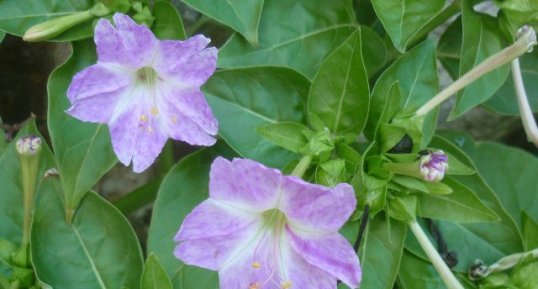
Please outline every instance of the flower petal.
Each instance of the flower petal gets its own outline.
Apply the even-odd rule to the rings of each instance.
[[[115,29],[108,20],[102,19],[98,22],[95,31],[95,39],[98,55],[99,62],[119,63],[132,69],[137,69],[146,66],[150,66],[155,56],[158,46],[158,41],[152,32],[144,25],[138,25],[128,16],[117,12],[113,17],[116,27]]]
[[[212,75],[216,68],[217,56],[217,49],[213,47],[206,48],[210,40],[202,35],[196,35],[184,41],[176,41],[166,40],[160,42],[159,50],[160,52],[154,65],[159,74],[169,80],[184,86],[188,86],[199,87]]]
[[[179,140],[181,140],[193,145],[213,145],[216,141],[213,136],[217,134],[218,130],[218,123],[202,93],[198,88],[179,88],[161,83],[158,96],[159,102],[159,109],[163,111],[163,122],[170,137]]]
[[[101,123],[107,123],[112,116],[115,107],[120,98],[121,94],[126,91],[131,83],[131,78],[124,73],[107,65],[99,64],[95,64],[81,71],[74,76],[67,92],[67,96],[73,105],[67,112],[71,115],[83,121],[87,121]]]
[[[279,191],[282,175],[278,170],[268,168],[254,161],[243,159],[235,159],[231,162],[221,157],[217,157],[214,161],[211,166],[209,187],[210,191],[210,197],[230,205],[236,208],[252,212],[262,212],[276,207],[279,195]]]
[[[250,288],[251,285],[256,284],[261,288],[266,289],[280,289],[285,288],[286,283],[295,289],[336,289],[336,278],[324,271],[308,263],[291,248],[285,237],[282,240],[283,242],[276,244],[271,243],[271,236],[257,245],[256,257],[253,253],[240,255],[240,258],[235,258],[233,263],[225,262],[219,273],[219,283],[221,289]],[[254,262],[259,264],[258,268],[253,267]],[[249,247],[248,251],[253,250]]]
[[[253,235],[257,227],[258,226],[253,225],[239,231],[226,235],[205,238],[192,240],[183,241],[174,249],[174,255],[185,263],[191,265],[193,265],[212,270],[220,270],[223,265],[229,260],[232,255],[237,254],[237,250],[240,249],[241,245]]]
[[[283,192],[280,208],[286,215],[290,222],[295,226],[301,227],[309,230],[334,232],[338,231],[351,215],[356,205],[356,199],[353,189],[350,185],[342,183],[331,189],[323,186],[308,183],[298,178],[291,176],[287,176],[284,180],[282,188]]]
[[[146,96],[148,92],[143,89],[132,89],[125,92],[122,96],[117,106],[113,116],[109,124],[113,148],[120,161],[125,165],[129,165],[132,159],[134,172],[141,172],[148,168],[155,160],[162,150],[168,137],[161,124],[157,118],[152,115],[151,111],[154,106],[151,102],[151,97]]]
[[[222,236],[234,233],[243,229],[253,224],[254,222],[261,221],[259,218],[251,214],[246,214],[210,199],[208,199],[199,205],[190,213],[186,217],[179,231],[173,239],[178,242],[188,240],[198,239],[212,237]]]
[[[305,233],[287,228],[287,233],[290,238],[293,249],[309,263],[331,274],[352,288],[357,288],[361,280],[361,270],[358,258],[354,250],[347,240],[337,233],[323,236],[316,236],[309,233]]]

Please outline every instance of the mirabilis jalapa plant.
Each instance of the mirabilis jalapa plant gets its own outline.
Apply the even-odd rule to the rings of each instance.
[[[256,0],[242,3],[184,0],[187,5],[205,15],[198,22],[184,26],[176,7],[169,1],[112,0],[47,3],[23,9],[19,0],[7,0],[0,4],[0,29],[29,41],[71,41],[72,56],[52,73],[48,83],[48,127],[52,151],[31,120],[24,124],[13,142],[0,141],[0,288],[220,288],[224,289],[357,288],[534,288],[538,241],[536,216],[531,207],[514,208],[488,171],[483,171],[487,184],[478,172],[488,166],[461,136],[435,131],[439,105],[455,93],[457,100],[450,117],[457,117],[493,96],[507,77],[510,62],[513,81],[506,84],[515,93],[528,140],[537,144],[538,131],[523,83],[527,79],[525,61],[536,42],[535,30],[537,6],[516,0],[499,1],[497,18],[481,14],[473,1],[417,1],[403,5],[401,1]],[[153,166],[162,171],[156,179],[112,204],[91,190],[118,160],[138,174]],[[145,255],[124,215],[152,201],[157,192]],[[218,50],[197,30],[207,21],[236,31]],[[166,143],[169,138],[204,148],[180,160],[175,166],[166,165],[173,155]],[[452,84],[438,92],[436,56],[450,72],[457,71]],[[437,45],[425,36],[446,20],[453,21]],[[510,155],[521,152],[503,146],[494,153]],[[457,55],[457,68],[445,55]],[[533,191],[513,193],[536,195]]]

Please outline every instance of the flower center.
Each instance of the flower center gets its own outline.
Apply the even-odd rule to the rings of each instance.
[[[155,86],[154,85],[159,76],[158,75],[157,73],[153,68],[149,67],[143,67],[136,71],[136,78],[138,83],[146,85],[151,88]]]
[[[270,274],[261,280],[255,280],[251,284],[251,288],[259,289],[263,289],[265,284],[270,283],[284,289],[289,289],[292,285],[291,281],[287,278],[283,257],[283,235],[287,221],[285,214],[277,209],[272,209],[264,212],[263,215],[262,235],[257,244],[254,251],[252,267],[255,270],[264,270]],[[264,250],[259,250],[264,246]]]

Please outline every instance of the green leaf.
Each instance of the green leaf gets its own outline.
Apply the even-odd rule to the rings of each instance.
[[[158,39],[168,39],[181,40],[186,38],[186,34],[184,28],[183,22],[181,17],[175,6],[168,1],[163,0],[159,0],[155,2],[153,9],[153,15],[155,18],[152,29]]]
[[[450,24],[441,36],[438,45],[437,50],[437,54],[438,58],[451,77],[453,79],[457,79],[459,75],[461,54],[461,45],[463,37],[461,15],[454,22]]]
[[[144,270],[142,274],[141,283],[140,289],[173,289],[172,284],[166,272],[160,262],[157,256],[150,254],[144,266]]]
[[[48,126],[56,159],[56,163],[61,176],[63,190],[66,195],[67,210],[75,209],[82,198],[117,161],[113,152],[107,127],[103,125],[82,122],[66,114],[65,111],[69,108],[70,104],[66,96],[67,89],[73,76],[78,72],[96,61],[95,50],[92,40],[73,42],[73,52],[68,61],[56,69],[51,75],[48,82],[48,99],[49,103],[48,114]]]
[[[215,73],[205,85],[203,89],[215,115],[219,120],[219,133],[226,142],[243,157],[254,159],[272,167],[283,167],[298,156],[270,142],[255,131],[257,127],[288,121],[300,123],[305,123],[303,107],[310,84],[308,80],[298,73],[290,69],[279,67],[259,67],[224,70]]]
[[[208,198],[208,186],[210,165],[218,155],[231,156],[231,152],[220,143],[210,148],[199,151],[184,158],[171,170],[165,178],[159,190],[158,196],[154,206],[148,238],[148,252],[153,253],[158,257],[176,289],[186,289],[197,288],[218,289],[218,279],[216,273],[203,269],[186,265],[173,256],[173,252],[176,245],[173,239],[185,217],[197,205]]]
[[[415,41],[419,38],[424,36],[425,32],[419,33],[422,29],[442,11],[446,1],[444,0],[433,0],[429,1],[411,0],[371,0],[376,13],[391,38],[394,45],[400,52],[405,52],[406,48]],[[429,28],[428,32],[436,26]]]
[[[521,212],[525,212],[534,219],[538,219],[538,178],[536,178],[535,173],[538,169],[538,158],[531,154],[520,149],[492,142],[480,142],[475,144],[476,150],[470,155],[473,159],[479,171],[487,182],[494,190],[504,207],[520,227],[522,225],[520,220]]]
[[[525,252],[533,249],[538,248],[538,222],[537,222],[524,212],[522,212],[522,216],[523,238]]]
[[[494,18],[486,15],[480,15],[474,11],[470,1],[464,0],[462,3],[462,14],[463,36],[460,64],[460,76],[467,72],[487,58],[503,49],[505,45],[502,35]],[[508,65],[504,65],[474,81],[457,94],[456,103],[449,116],[449,120],[455,119],[474,107],[490,98],[499,88],[505,82],[509,69]]]
[[[0,31],[0,42],[1,44],[4,38],[5,38],[6,34],[4,31]]]
[[[15,0],[4,0],[2,3],[2,9],[0,9],[0,29],[10,34],[21,36],[32,26],[57,17],[64,16],[90,9],[94,2],[90,0],[64,1],[52,0],[29,0],[25,1]],[[87,21],[63,33],[54,39],[60,41],[71,41],[86,38],[93,35],[93,28],[92,21]]]
[[[389,58],[386,46],[384,42],[381,38],[374,30],[367,26],[361,25],[360,28],[360,33],[362,54],[363,62],[369,77],[373,76],[382,68]]]
[[[113,288],[139,288],[143,265],[142,252],[138,241],[134,232],[126,218],[112,205],[93,192],[88,193],[82,201],[71,224],[66,224],[63,204],[61,197],[61,187],[58,181],[54,179],[46,179],[37,199],[33,221],[31,237],[31,249],[32,261],[37,275],[40,280],[55,288],[98,288],[102,289]]]
[[[403,195],[405,196],[400,196],[388,199],[387,211],[390,217],[405,223],[408,223],[416,219],[417,211],[417,197],[414,195]]]
[[[35,135],[39,136],[44,140],[37,128],[33,120],[21,128],[15,139],[6,145],[5,150],[0,150],[0,182],[1,186],[0,201],[0,239],[4,239],[16,244],[20,244],[22,240],[23,216],[23,192],[21,178],[20,160],[16,148],[16,141],[22,137],[30,135]],[[46,170],[54,166],[52,154],[45,142],[43,141],[38,172],[38,179],[36,191],[41,190],[41,179]]]
[[[1,118],[0,119],[0,155],[2,155],[4,150],[7,146],[6,136],[4,131],[3,128],[3,122]]]
[[[384,214],[379,214],[369,222],[359,254],[362,266],[362,276],[361,289],[392,289],[399,269],[407,229],[405,224],[394,220],[388,223]]]
[[[343,44],[330,54],[322,64],[314,79],[308,98],[307,115],[313,128],[317,130],[322,130],[327,126],[333,135],[353,134],[356,137],[365,125],[368,113],[369,95],[368,78],[361,53],[362,49],[362,44],[359,31],[355,31]],[[316,122],[312,121],[313,118],[321,120],[323,126],[317,126]]]
[[[482,203],[480,199],[467,187],[449,177],[445,177],[443,182],[452,188],[453,192],[447,195],[418,194],[419,204],[418,212],[420,216],[424,217],[461,223],[493,222],[499,220],[499,216],[492,210]]]
[[[264,0],[241,1],[235,0],[220,1],[206,0],[182,0],[187,4],[196,10],[230,27],[240,33],[250,44],[255,46],[258,45],[258,27],[262,13],[262,9],[264,6]]]
[[[355,29],[355,17],[350,0],[338,0],[334,1],[314,0],[283,1],[278,0],[265,0],[263,11],[258,30],[259,45],[253,46],[247,41],[237,35],[232,36],[219,52],[218,66],[222,68],[268,65],[286,66],[297,70],[310,78],[313,77],[322,61],[331,51],[342,43]]]
[[[264,126],[257,127],[256,131],[261,135],[272,142],[286,149],[295,153],[300,153],[301,149],[308,145],[308,140],[306,134],[310,132],[310,129],[304,125],[298,123],[290,122],[281,122],[279,123],[271,124]]]
[[[534,49],[532,53],[526,53],[520,57],[520,63],[522,76],[529,102],[533,112],[538,112],[538,49]],[[520,114],[516,98],[515,89],[511,72],[509,72],[509,75],[504,83],[491,98],[484,103],[487,107],[492,109],[497,113],[509,115],[518,115]]]
[[[438,92],[438,86],[437,71],[435,59],[435,44],[431,41],[427,41],[414,48],[398,59],[388,68],[383,73],[377,81],[375,85],[371,96],[369,116],[364,132],[368,139],[373,140],[374,134],[380,118],[383,113],[387,98],[394,93],[390,93],[394,83],[398,82],[401,94],[399,106],[401,111],[413,111],[425,103]],[[427,143],[435,130],[435,125],[424,131],[424,142]],[[434,112],[427,115],[423,123],[436,123],[437,114]]]
[[[398,274],[398,279],[399,283],[403,289],[443,289],[447,288],[436,269],[430,263],[425,261],[406,251],[404,251],[401,263],[401,268]],[[457,276],[462,286],[467,289],[475,288],[477,287],[465,277],[463,278],[457,275]]]

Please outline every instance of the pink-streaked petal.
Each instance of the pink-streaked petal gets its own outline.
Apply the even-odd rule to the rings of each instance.
[[[106,19],[101,19],[98,23],[95,30],[95,40],[99,61],[107,63],[117,63],[131,69],[137,69],[142,67],[151,65],[157,52],[159,42],[150,30],[146,26],[137,24],[127,15],[116,13],[113,17],[116,28]]]
[[[159,121],[152,113],[154,106],[147,90],[134,88],[125,92],[118,103],[113,116],[109,124],[111,137],[113,148],[120,161],[125,165],[129,165],[132,160],[133,164],[133,172],[141,172],[148,168],[155,160],[162,150],[168,137],[163,127]]]
[[[118,92],[118,94],[125,88],[132,83],[132,77],[120,69],[118,69],[110,65],[98,64],[90,66],[79,72],[74,76],[67,91],[67,98],[73,103],[84,98],[106,94],[111,95],[112,92]],[[111,107],[115,107],[115,102],[111,102]]]
[[[212,270],[220,270],[223,265],[232,257],[237,253],[238,248],[245,244],[245,240],[249,240],[255,232],[257,226],[253,225],[243,229],[232,234],[185,241],[183,241],[174,249],[174,255],[188,265],[193,265]]]
[[[198,239],[212,237],[218,237],[231,234],[239,231],[257,222],[261,221],[260,217],[238,211],[210,199],[208,199],[196,207],[185,219],[174,239],[177,242],[188,240]]]
[[[70,115],[82,121],[88,122],[101,123],[108,123],[110,120],[114,112],[115,106],[119,99],[118,90],[113,92],[100,94],[76,100],[70,108],[66,112]],[[122,89],[127,91],[127,88]]]
[[[218,129],[218,123],[216,119],[213,115],[208,104],[203,95],[198,88],[185,88],[181,89],[177,87],[167,85],[163,83],[160,87],[158,96],[159,100],[159,109],[163,112],[161,119],[168,133],[171,138],[184,141],[192,145],[213,145],[216,140],[214,137],[217,133]]]
[[[256,257],[253,253],[249,254],[242,254],[239,258],[235,258],[233,263],[225,262],[223,267],[219,272],[220,289],[250,288],[249,286],[257,283],[259,288],[268,289],[282,289],[288,281],[292,288],[301,289],[336,289],[336,278],[324,271],[308,263],[291,248],[285,237],[280,238],[282,242],[276,244],[272,243],[273,238],[269,236],[257,246]],[[259,268],[255,268],[251,265],[255,262],[259,264]]]
[[[354,250],[347,240],[337,233],[323,236],[318,236],[305,232],[297,231],[287,228],[287,233],[290,238],[293,249],[309,263],[331,274],[352,288],[357,288],[361,280],[361,269],[358,258]]]
[[[101,18],[96,25],[94,33],[94,40],[96,44],[96,48],[99,62],[110,63],[117,63],[123,65],[130,66],[132,57],[127,52],[125,48],[121,37],[109,20]]]
[[[207,44],[211,41],[202,35],[196,35],[184,41],[160,41],[159,53],[154,66],[159,73],[166,78],[183,85],[190,85],[199,86],[203,84],[215,70],[217,57],[217,49],[213,47],[206,48]]]
[[[113,17],[117,31],[122,39],[123,45],[128,53],[132,56],[138,67],[149,66],[153,63],[154,58],[158,48],[159,42],[151,30],[146,26],[137,24],[128,16],[117,12]]]
[[[284,179],[282,187],[283,192],[280,208],[286,215],[290,222],[296,226],[303,227],[306,229],[333,232],[338,231],[351,215],[355,209],[356,203],[356,199],[353,189],[350,185],[342,183],[332,188],[325,187],[320,185],[311,184],[293,176],[289,176]]]
[[[217,157],[214,161],[211,166],[209,187],[210,191],[210,197],[223,202],[240,209],[252,212],[262,212],[276,207],[278,199],[280,193],[279,189],[282,176],[278,170],[265,167],[257,162],[245,159],[234,159],[231,162],[221,157]]]

